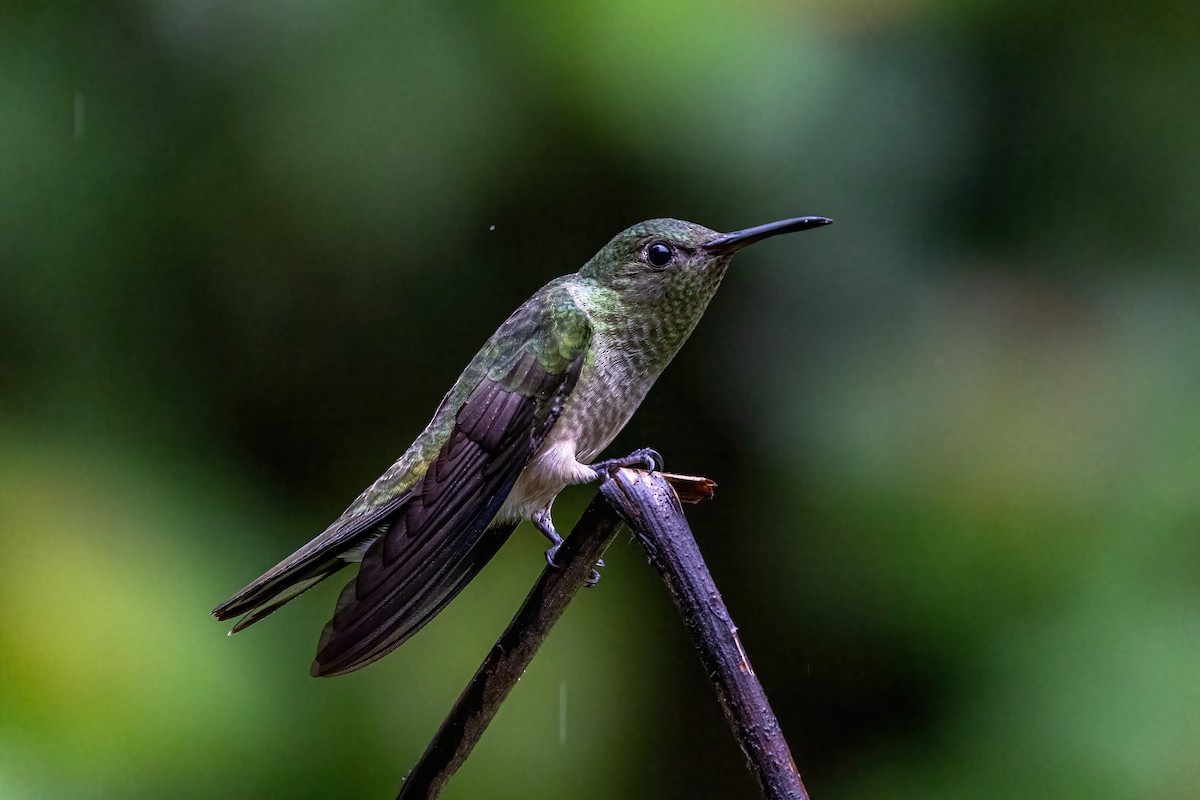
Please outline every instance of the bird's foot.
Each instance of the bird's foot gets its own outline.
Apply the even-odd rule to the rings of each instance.
[[[550,508],[546,507],[538,511],[532,516],[531,521],[536,528],[551,542],[551,547],[545,551],[545,558],[549,566],[554,569],[559,569],[560,565],[555,561],[555,557],[564,540],[556,531],[553,524]],[[584,581],[584,587],[589,588],[597,584],[601,576],[597,569],[604,566],[604,559],[598,559],[595,566]]]
[[[624,457],[603,460],[590,465],[597,473],[606,473],[615,468],[630,467],[646,468],[652,471],[661,471],[665,465],[663,457],[656,451],[650,448],[641,448]]]
[[[583,584],[584,588],[593,588],[599,581],[601,576],[598,569],[605,566],[603,559],[598,559],[594,568],[590,571],[589,576],[585,579]]]
[[[545,551],[545,557],[548,565],[557,570],[560,566],[555,562],[554,557],[563,543],[563,539],[556,531],[553,524],[550,507],[548,506],[539,510],[532,516],[531,521],[536,528],[551,542],[551,547]]]

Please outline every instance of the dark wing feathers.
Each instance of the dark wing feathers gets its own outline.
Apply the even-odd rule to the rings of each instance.
[[[455,429],[407,503],[395,513],[393,525],[366,553],[358,576],[344,592],[335,613],[322,635],[312,675],[336,675],[365,666],[400,645],[443,608],[491,558],[515,526],[487,529],[542,437],[534,436],[543,418],[551,412],[552,398],[573,385],[582,359],[566,374],[547,373],[536,357],[519,359],[504,380],[483,379],[457,415]]]
[[[234,630],[256,622],[346,564],[346,552],[366,546],[359,573],[342,591],[332,618],[322,633],[313,675],[338,675],[371,663],[402,643],[442,609],[491,558],[516,525],[504,523],[489,527],[524,467],[550,430],[579,375],[592,331],[585,315],[562,286],[551,284],[514,313],[485,345],[444,401],[430,426],[400,461],[365,492],[323,533],[213,611],[221,619],[247,614]]]

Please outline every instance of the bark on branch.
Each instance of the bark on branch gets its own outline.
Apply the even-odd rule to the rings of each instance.
[[[766,798],[808,799],[783,736],[685,520],[679,501],[695,503],[711,497],[714,483],[706,478],[619,469],[601,483],[601,492],[591,503],[556,556],[562,568],[545,570],[515,617],[468,684],[403,785],[397,800],[437,797],[456,770],[461,766],[563,611],[615,537],[622,519],[629,524],[666,584],[713,682],[724,711]]]
[[[665,583],[717,693],[720,704],[765,798],[772,800],[807,800],[808,796],[781,729],[737,633],[737,629],[714,582],[670,484],[659,474],[622,468],[600,486],[601,494],[616,508],[645,549],[651,563]]]

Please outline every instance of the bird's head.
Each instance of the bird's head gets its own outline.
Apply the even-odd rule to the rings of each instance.
[[[616,291],[626,305],[673,305],[678,302],[697,301],[705,306],[715,292],[733,254],[745,246],[774,235],[810,229],[827,224],[832,221],[822,217],[802,217],[772,223],[731,233],[721,233],[690,222],[666,218],[649,220],[634,225],[614,237],[580,270],[580,274]]]

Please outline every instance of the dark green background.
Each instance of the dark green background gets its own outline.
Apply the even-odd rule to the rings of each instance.
[[[145,2],[5,4],[0,17],[0,797],[389,797],[540,570],[544,542],[527,526],[445,614],[387,660],[346,678],[312,680],[306,670],[341,581],[322,586],[266,623],[230,640],[207,610],[316,533],[406,447],[475,349],[517,304],[548,279],[575,269],[620,228],[649,216],[679,216],[725,231],[803,213],[834,217],[834,227],[760,244],[738,258],[707,317],[610,453],[652,444],[676,468],[718,480],[718,499],[690,517],[815,798],[1193,798],[1200,783],[1200,79],[1200,6],[1193,2],[553,2]],[[603,582],[577,599],[447,794],[450,798],[754,797],[754,787],[670,603],[637,549],[624,534],[610,553]],[[559,499],[557,524],[567,530],[593,490],[578,487]]]

